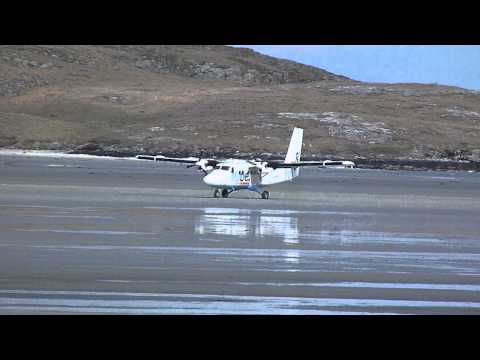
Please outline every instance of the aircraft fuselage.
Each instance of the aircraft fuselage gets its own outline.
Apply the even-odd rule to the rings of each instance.
[[[291,169],[274,169],[267,167],[265,163],[260,162],[234,159],[229,159],[216,165],[202,180],[209,186],[221,189],[233,189],[231,190],[246,189],[253,190],[256,188],[263,187],[286,181],[291,181],[295,176],[295,168]]]

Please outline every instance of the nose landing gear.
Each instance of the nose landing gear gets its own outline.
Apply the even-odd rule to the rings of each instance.
[[[268,191],[264,191],[261,193],[262,199],[268,199],[269,197],[269,193]]]

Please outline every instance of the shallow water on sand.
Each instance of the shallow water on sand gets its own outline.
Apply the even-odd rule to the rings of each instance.
[[[479,180],[464,174],[436,173],[408,174],[392,172],[323,172],[313,169],[297,182],[272,189],[272,199],[265,201],[242,195],[227,199],[211,199],[209,190],[201,187],[201,177],[193,176],[190,170],[170,165],[156,169],[134,161],[82,160],[82,166],[52,166],[52,159],[45,161],[19,158],[8,165],[3,164],[0,185],[0,313],[229,314],[459,314],[480,313],[480,231],[478,225]],[[437,191],[435,186],[447,186],[446,191]],[[132,173],[128,181],[120,176]],[[134,184],[144,184],[136,192]]]

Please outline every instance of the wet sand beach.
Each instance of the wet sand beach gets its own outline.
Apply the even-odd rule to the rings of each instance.
[[[38,157],[0,154],[0,314],[480,314],[480,173],[445,171],[410,171],[304,169],[294,182],[270,187],[270,199],[262,201],[256,193],[241,191],[226,199],[213,199],[211,190],[202,181],[202,174],[180,165],[162,164],[125,159]]]

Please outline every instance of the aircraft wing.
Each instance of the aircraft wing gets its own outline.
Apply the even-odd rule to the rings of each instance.
[[[212,169],[214,167],[220,162],[214,159],[203,159],[194,157],[180,158],[167,157],[160,155],[155,156],[145,155],[137,155],[136,158],[142,160],[160,161],[180,163],[188,164],[187,166],[188,168],[196,166],[205,172]]]
[[[137,159],[146,160],[159,161],[176,162],[181,163],[194,164],[200,160],[201,159],[193,157],[183,158],[177,158],[167,157],[160,155],[155,156],[145,155],[137,155],[136,157]]]
[[[322,166],[324,162],[320,161],[302,161],[285,163],[284,161],[267,161],[267,166],[275,169],[278,168],[292,168],[308,166]]]

